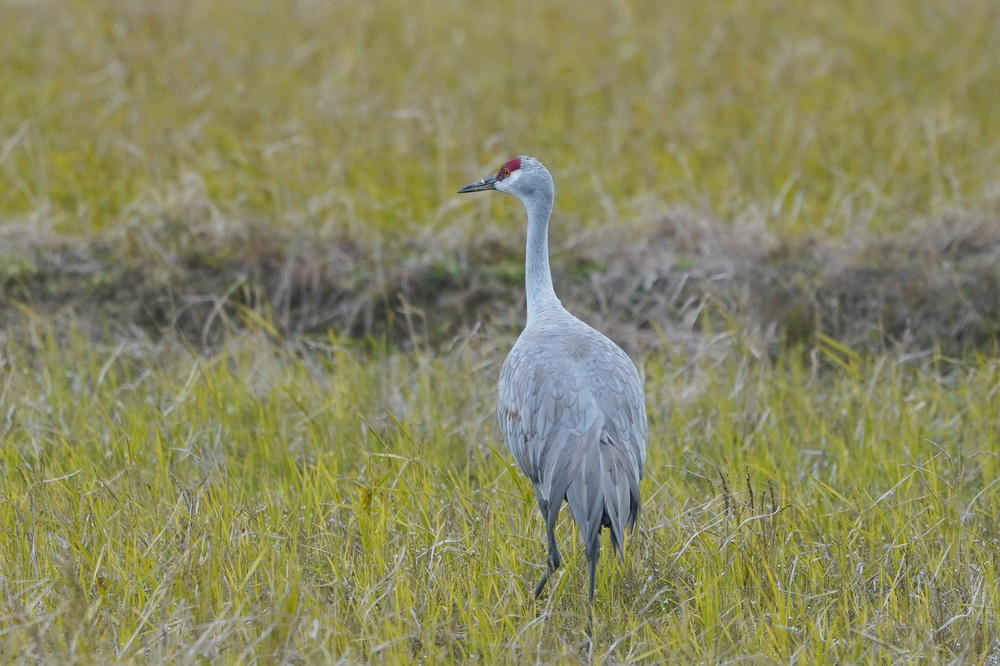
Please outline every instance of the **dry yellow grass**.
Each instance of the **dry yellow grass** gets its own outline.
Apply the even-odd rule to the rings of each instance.
[[[480,337],[443,356],[421,352],[363,355],[335,341],[278,347],[262,332],[235,337],[214,355],[198,355],[171,343],[96,344],[81,331],[59,339],[40,322],[29,345],[6,344],[0,392],[6,408],[0,462],[0,562],[0,659],[31,662],[159,661],[181,662],[576,662],[592,656],[607,662],[712,663],[736,660],[818,663],[981,663],[998,655],[1000,469],[997,361],[958,364],[941,358],[863,360],[830,343],[814,359],[793,356],[776,366],[754,360],[733,340],[693,351],[661,348],[639,360],[647,382],[651,435],[641,526],[622,564],[609,557],[600,567],[594,641],[586,639],[585,563],[567,517],[559,530],[568,563],[545,598],[534,604],[529,596],[545,554],[530,487],[511,465],[493,426],[493,386],[501,353]]]

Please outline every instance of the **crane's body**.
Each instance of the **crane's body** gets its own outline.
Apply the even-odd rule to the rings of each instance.
[[[640,506],[639,483],[643,475],[648,434],[642,380],[633,362],[615,343],[568,312],[554,294],[548,257],[547,230],[555,190],[549,173],[536,159],[525,156],[506,162],[497,174],[460,189],[459,193],[495,189],[519,197],[529,212],[526,259],[527,324],[502,366],[498,389],[498,416],[504,439],[521,471],[533,482],[538,505],[546,525],[548,544],[548,566],[535,590],[536,597],[542,592],[550,574],[562,565],[554,533],[561,504],[566,499],[582,537],[589,566],[589,599],[593,600],[602,526],[610,529],[613,548],[621,555],[625,532],[635,526]]]

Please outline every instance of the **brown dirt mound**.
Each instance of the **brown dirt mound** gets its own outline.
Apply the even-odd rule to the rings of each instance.
[[[153,334],[177,331],[196,344],[210,346],[235,329],[267,321],[280,336],[333,330],[339,335],[436,345],[483,323],[515,331],[523,321],[523,238],[486,229],[461,248],[447,240],[448,230],[393,248],[371,246],[343,237],[310,237],[279,233],[270,225],[239,223],[192,228],[166,218],[153,224],[133,225],[108,237],[88,240],[47,237],[8,228],[0,238],[0,324],[15,329],[33,313],[70,317],[103,331]],[[939,346],[947,353],[996,348],[1000,339],[1000,225],[982,220],[958,220],[931,225],[907,236],[857,238],[846,244],[803,240],[789,244],[776,242],[764,233],[733,229],[690,214],[675,214],[641,230],[606,229],[584,233],[554,248],[553,264],[557,289],[568,308],[632,348],[665,339],[679,341],[736,330],[764,346],[807,343],[821,333],[854,348],[878,350],[893,346],[909,350]]]

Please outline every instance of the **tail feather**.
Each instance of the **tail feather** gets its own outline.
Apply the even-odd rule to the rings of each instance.
[[[607,440],[602,440],[600,449],[603,468],[606,472],[602,475],[604,514],[601,524],[610,528],[611,543],[616,553],[621,557],[625,531],[634,529],[638,517],[639,507],[639,497],[638,480],[634,472],[630,467],[630,459],[618,446]]]
[[[626,531],[634,528],[638,517],[639,505],[638,473],[622,446],[605,432],[600,432],[597,437],[581,442],[577,472],[567,485],[565,497],[583,538],[587,559],[595,562],[599,557],[601,527],[610,527],[612,547],[621,556]]]

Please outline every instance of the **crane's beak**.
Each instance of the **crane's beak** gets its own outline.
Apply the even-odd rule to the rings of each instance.
[[[466,193],[490,190],[494,190],[498,179],[497,175],[494,174],[490,176],[465,186],[458,190],[457,193]]]

